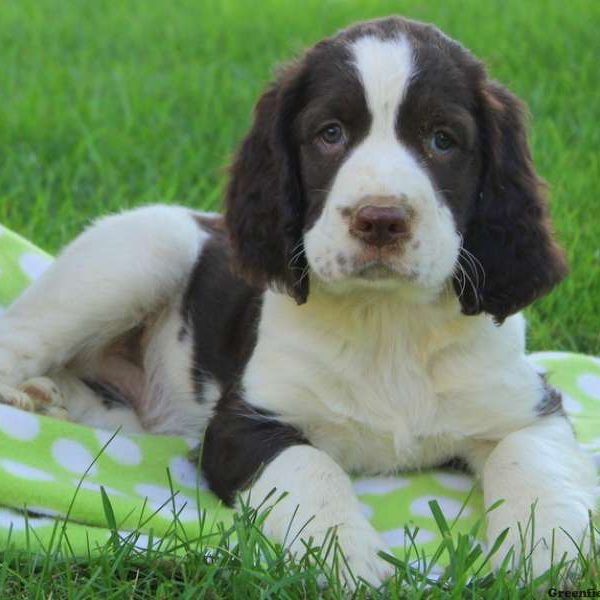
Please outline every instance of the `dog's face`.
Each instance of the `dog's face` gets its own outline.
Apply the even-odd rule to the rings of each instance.
[[[304,247],[311,272],[325,282],[345,282],[349,285],[381,281],[392,287],[406,280],[421,288],[439,288],[453,273],[460,245],[460,231],[475,194],[480,165],[475,119],[471,112],[474,100],[467,73],[455,66],[451,58],[436,50],[420,57],[408,36],[399,31],[390,37],[363,35],[315,52],[310,58],[318,75],[309,86],[306,106],[299,114],[295,125],[300,154],[301,175],[307,206],[305,222]]]
[[[552,240],[542,188],[532,166],[519,102],[505,89],[488,80],[480,62],[434,28],[401,19],[388,19],[357,25],[312,48],[299,63],[286,69],[260,100],[253,129],[239,150],[227,196],[227,220],[241,270],[255,281],[283,284],[300,301],[307,299],[309,278],[333,289],[411,287],[429,297],[452,281],[466,315],[486,311],[501,320],[545,293],[563,277],[566,269],[562,255]]]

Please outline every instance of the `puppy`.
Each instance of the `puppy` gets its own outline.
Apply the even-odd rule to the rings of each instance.
[[[590,459],[580,451],[558,396],[527,362],[524,352],[524,320],[518,311],[550,291],[566,274],[565,258],[552,237],[543,185],[534,170],[527,142],[522,104],[505,88],[487,77],[481,61],[433,27],[397,17],[359,24],[319,43],[282,71],[258,101],[253,124],[233,161],[223,217],[172,206],[150,206],[101,219],[67,247],[48,271],[5,313],[0,322],[0,394],[5,402],[30,409],[41,409],[95,426],[194,435],[203,440],[200,465],[212,491],[232,506],[240,496],[259,507],[273,489],[288,494],[274,506],[265,523],[266,533],[300,551],[308,538],[320,544],[333,527],[353,574],[377,585],[391,569],[377,554],[384,544],[360,509],[347,473],[388,473],[434,466],[461,458],[481,480],[486,507],[504,500],[487,518],[490,543],[506,528],[511,528],[497,561],[514,545],[516,559],[530,553],[535,575],[565,556],[574,558],[595,504],[596,475]],[[527,528],[535,504],[533,548],[522,546],[518,527]]]

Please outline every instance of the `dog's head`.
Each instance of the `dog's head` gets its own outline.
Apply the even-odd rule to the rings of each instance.
[[[487,312],[500,321],[547,293],[566,274],[566,263],[552,236],[543,185],[534,170],[526,137],[523,106],[509,91],[487,78],[483,65],[461,46],[431,26],[395,18],[360,24],[314,46],[300,61],[284,69],[258,102],[253,127],[237,152],[227,193],[226,219],[240,271],[254,283],[282,286],[300,303],[308,298],[309,278],[333,289],[406,287],[435,295],[452,281],[465,315]]]

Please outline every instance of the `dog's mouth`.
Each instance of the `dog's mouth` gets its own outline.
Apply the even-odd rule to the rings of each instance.
[[[398,277],[398,273],[391,265],[381,261],[370,261],[362,266],[358,266],[354,271],[353,276],[368,280],[394,279]]]
[[[403,280],[414,280],[417,276],[416,270],[408,269],[384,259],[375,259],[377,260],[358,261],[355,265],[351,276],[369,281],[394,280],[402,279]]]
[[[335,284],[340,283],[357,284],[361,287],[372,283],[375,287],[395,288],[399,285],[418,282],[420,273],[413,261],[397,253],[374,248],[370,248],[356,253],[339,253],[333,259],[326,253],[310,262],[311,269],[320,280],[327,284]]]

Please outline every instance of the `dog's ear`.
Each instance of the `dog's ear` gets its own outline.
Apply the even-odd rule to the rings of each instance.
[[[302,105],[305,85],[302,65],[293,65],[284,70],[257,102],[252,129],[241,143],[230,171],[230,180],[226,195],[226,222],[231,237],[235,264],[242,276],[252,284],[260,286],[270,285],[287,291],[299,304],[305,302],[308,294],[308,279],[305,275],[307,265],[303,247],[304,200],[300,172],[298,150],[294,143],[293,121]]]
[[[459,296],[463,313],[471,315],[483,312],[493,315],[498,323],[546,294],[566,276],[568,269],[563,253],[554,240],[547,205],[545,184],[535,173],[527,138],[524,106],[516,97],[500,85],[490,81],[484,83],[480,95],[479,117],[483,166],[480,188],[473,213],[465,231],[460,261],[474,285],[465,287],[455,280],[455,287]]]

